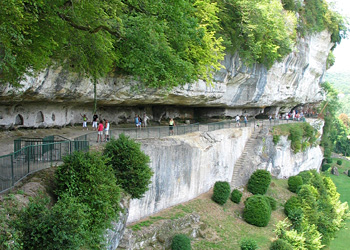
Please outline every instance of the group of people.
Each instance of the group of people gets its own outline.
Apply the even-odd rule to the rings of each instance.
[[[109,132],[110,128],[110,124],[108,120],[106,119],[100,119],[98,123],[98,115],[95,113],[94,112],[92,124],[92,129],[96,131],[97,131],[97,142],[108,141],[109,141],[110,137]],[[82,116],[83,120],[83,131],[84,129],[88,130],[87,123],[88,119],[85,113],[84,115],[83,115],[79,114]]]
[[[236,124],[237,127],[241,127],[240,126],[241,117],[237,114],[235,118]],[[248,120],[247,115],[244,115],[243,117],[243,121],[245,125],[246,126],[247,126]]]
[[[138,115],[136,114],[134,119],[136,127],[141,129],[141,127],[147,127],[148,123],[146,122],[150,119],[149,118],[145,112],[143,115],[143,118],[142,118]]]

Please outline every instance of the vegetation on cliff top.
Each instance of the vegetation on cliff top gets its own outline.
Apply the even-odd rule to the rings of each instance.
[[[0,82],[18,85],[24,74],[33,74],[49,66],[61,66],[72,72],[77,72],[95,80],[110,73],[116,73],[133,76],[146,86],[170,88],[200,79],[211,81],[214,71],[222,67],[219,62],[223,59],[225,49],[238,52],[246,64],[262,63],[268,67],[291,51],[296,35],[296,12],[300,15],[298,28],[301,35],[326,29],[332,32],[332,42],[339,43],[346,30],[342,16],[329,10],[325,0],[309,0],[302,6],[294,6],[292,1],[283,0],[284,11],[280,0],[181,0],[177,1],[159,0],[136,1],[132,0],[81,1],[75,0],[1,0],[0,8]]]

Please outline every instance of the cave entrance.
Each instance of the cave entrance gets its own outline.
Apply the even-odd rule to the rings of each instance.
[[[40,123],[44,122],[44,117],[42,112],[40,110],[37,114],[36,119],[36,123]]]
[[[15,119],[15,125],[23,125],[24,122],[23,117],[22,115],[18,114]]]

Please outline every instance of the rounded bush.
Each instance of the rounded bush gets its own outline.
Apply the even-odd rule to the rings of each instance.
[[[250,192],[253,194],[260,194],[262,195],[266,193],[269,186],[271,182],[271,175],[268,171],[264,170],[256,170],[251,176],[248,182],[248,186],[247,187],[249,192]]]
[[[230,196],[231,201],[233,201],[235,203],[239,204],[241,200],[242,194],[242,192],[238,191],[240,190],[234,189],[231,194],[231,198]]]
[[[228,182],[223,181],[219,181],[215,183],[213,193],[212,200],[221,205],[225,204],[227,201],[230,195],[230,186]]]
[[[191,250],[191,243],[190,238],[186,235],[182,234],[178,234],[173,237],[171,247],[172,250]]]
[[[322,166],[322,171],[324,172],[328,170],[331,166],[330,164],[325,164],[323,165]]]
[[[244,220],[248,223],[259,227],[264,227],[268,225],[270,219],[271,213],[271,208],[269,203],[268,203],[266,198],[262,195],[256,195],[249,197],[245,202],[245,206],[244,210],[243,215]]]
[[[141,198],[145,192],[149,189],[149,185],[151,182],[151,178],[153,173],[150,167],[149,168],[150,159],[148,155],[141,151],[141,145],[123,134],[120,134],[117,140],[112,139],[111,141],[106,144],[103,154],[109,159],[109,163],[113,168],[119,185],[134,198]]]
[[[302,177],[303,183],[304,184],[308,184],[309,182],[313,177],[313,176],[312,172],[307,170],[308,171],[303,171],[298,174],[297,176],[298,176]]]
[[[291,176],[290,178],[289,176],[288,183],[288,189],[292,192],[296,193],[298,189],[302,184],[303,186],[303,180],[301,176]]]
[[[243,250],[254,250],[258,249],[258,246],[256,241],[252,239],[243,239],[240,244],[240,249]]]
[[[328,163],[332,163],[333,161],[333,159],[331,158],[327,158],[326,161]]]
[[[288,216],[289,216],[292,211],[296,209],[299,209],[301,206],[301,202],[300,198],[299,198],[296,196],[291,196],[293,197],[289,198],[285,204],[284,209],[285,214]]]
[[[268,196],[264,196],[266,200],[270,206],[272,211],[275,211],[277,207],[277,201],[272,197]]]
[[[277,241],[272,242],[271,247],[270,245],[270,250],[293,250],[293,246],[288,242],[284,240],[280,239],[275,240]]]
[[[350,178],[350,170],[348,170],[348,175]]]
[[[338,166],[342,165],[342,160],[337,160],[337,165],[340,165]]]

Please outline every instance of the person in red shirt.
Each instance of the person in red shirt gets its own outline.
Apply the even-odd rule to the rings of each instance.
[[[102,141],[102,137],[104,128],[103,123],[103,122],[101,119],[100,122],[98,126],[98,132],[97,139],[97,143],[99,142],[99,138],[101,143]]]

